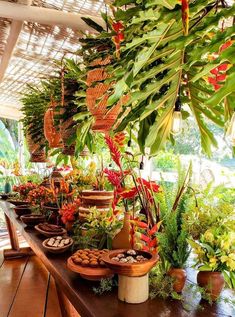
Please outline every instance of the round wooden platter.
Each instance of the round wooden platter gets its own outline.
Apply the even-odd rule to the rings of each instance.
[[[39,228],[37,224],[36,226],[33,227],[38,231],[38,232],[47,237],[62,236],[66,234],[67,233],[66,229],[62,228],[61,227],[61,231],[62,232],[58,233],[52,231],[52,232],[45,231]]]
[[[136,251],[138,255],[142,255],[148,259],[149,260],[143,261],[145,262],[129,263],[121,263],[113,260],[111,259],[119,254],[124,253],[128,250],[126,249],[121,249],[117,250],[114,250],[107,253],[102,259],[105,263],[111,270],[117,274],[125,276],[134,277],[138,277],[146,275],[157,262],[159,257],[158,256],[146,251],[140,251],[134,250]]]
[[[50,239],[50,238],[47,239],[42,242],[42,244],[45,250],[49,251],[50,252],[55,254],[59,254],[64,252],[68,250],[73,244],[73,239],[69,237],[62,237],[64,238],[68,238],[70,239],[70,243],[67,245],[63,247],[59,247],[58,249],[58,247],[48,246],[47,243]],[[52,238],[56,238],[58,236],[52,236],[54,237],[50,237]]]
[[[109,278],[113,276],[113,272],[108,268],[104,267],[105,268],[95,268],[87,267],[75,264],[72,259],[72,257],[69,257],[67,261],[67,267],[72,271],[78,273],[85,279],[92,281],[98,281],[104,278]]]

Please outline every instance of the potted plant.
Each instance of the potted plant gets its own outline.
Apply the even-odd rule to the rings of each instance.
[[[189,187],[191,171],[191,164],[186,172],[183,169],[179,161],[178,162],[178,175],[176,184],[167,185],[163,180],[161,186],[161,191],[158,195],[158,199],[160,207],[160,217],[162,221],[161,232],[157,233],[158,244],[159,248],[159,253],[163,262],[167,261],[171,267],[168,271],[168,275],[174,279],[173,288],[177,293],[181,293],[186,281],[186,272],[184,268],[187,260],[190,254],[189,246],[187,241],[189,234],[185,228],[183,222],[183,218],[184,214],[187,210],[188,201],[191,196],[189,191]]]
[[[212,301],[216,301],[218,298],[224,286],[224,280],[223,273],[224,271],[233,272],[235,271],[235,247],[234,249],[235,241],[234,233],[232,230],[228,230],[229,227],[221,227],[215,226],[214,228],[208,229],[205,233],[201,234],[199,239],[197,242],[193,240],[189,240],[189,243],[193,249],[197,257],[195,266],[200,270],[197,276],[198,285],[204,288],[206,292],[210,297]]]

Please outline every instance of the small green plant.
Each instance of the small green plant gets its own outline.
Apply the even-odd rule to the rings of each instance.
[[[180,299],[183,297],[182,296],[176,293],[173,288],[174,280],[173,278],[166,274],[169,270],[170,266],[168,262],[163,260],[160,260],[152,270],[151,270],[149,279],[150,291],[150,298],[153,299],[156,297],[159,297],[165,299],[170,297],[174,299]]]
[[[96,295],[103,295],[104,293],[111,292],[115,286],[116,287],[118,286],[117,281],[113,278],[108,278],[106,279],[101,279],[100,284],[98,287],[93,287],[93,290]]]

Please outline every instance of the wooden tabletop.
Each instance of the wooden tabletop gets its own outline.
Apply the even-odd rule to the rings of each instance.
[[[158,298],[146,302],[141,304],[127,304],[118,300],[117,295],[117,290],[111,292],[100,296],[94,294],[92,287],[98,286],[97,282],[90,282],[79,277],[79,275],[68,270],[66,266],[66,260],[72,254],[69,252],[59,255],[52,254],[45,252],[42,246],[42,241],[46,238],[43,237],[33,229],[27,227],[18,219],[17,219],[11,204],[4,201],[0,201],[0,206],[5,213],[24,237],[34,252],[41,260],[48,270],[53,276],[70,301],[81,315],[83,317],[159,317],[184,317],[188,316],[193,317],[222,317],[235,316],[235,309],[224,303],[216,303],[211,306],[204,302],[200,302],[200,297],[190,293],[185,295],[188,299],[185,303],[190,303],[190,305],[182,305],[181,301],[173,300],[169,299],[165,300]],[[189,269],[189,279],[195,281],[195,272]],[[200,307],[197,306],[200,303]],[[187,306],[187,310],[184,308]]]

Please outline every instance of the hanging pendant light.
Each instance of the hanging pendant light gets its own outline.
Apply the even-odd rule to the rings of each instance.
[[[235,146],[235,111],[234,111],[226,133],[226,136],[229,142],[232,146]]]
[[[174,135],[179,135],[181,133],[182,129],[182,121],[181,104],[180,99],[178,98],[175,104],[175,108],[173,114],[171,130],[171,133]]]

